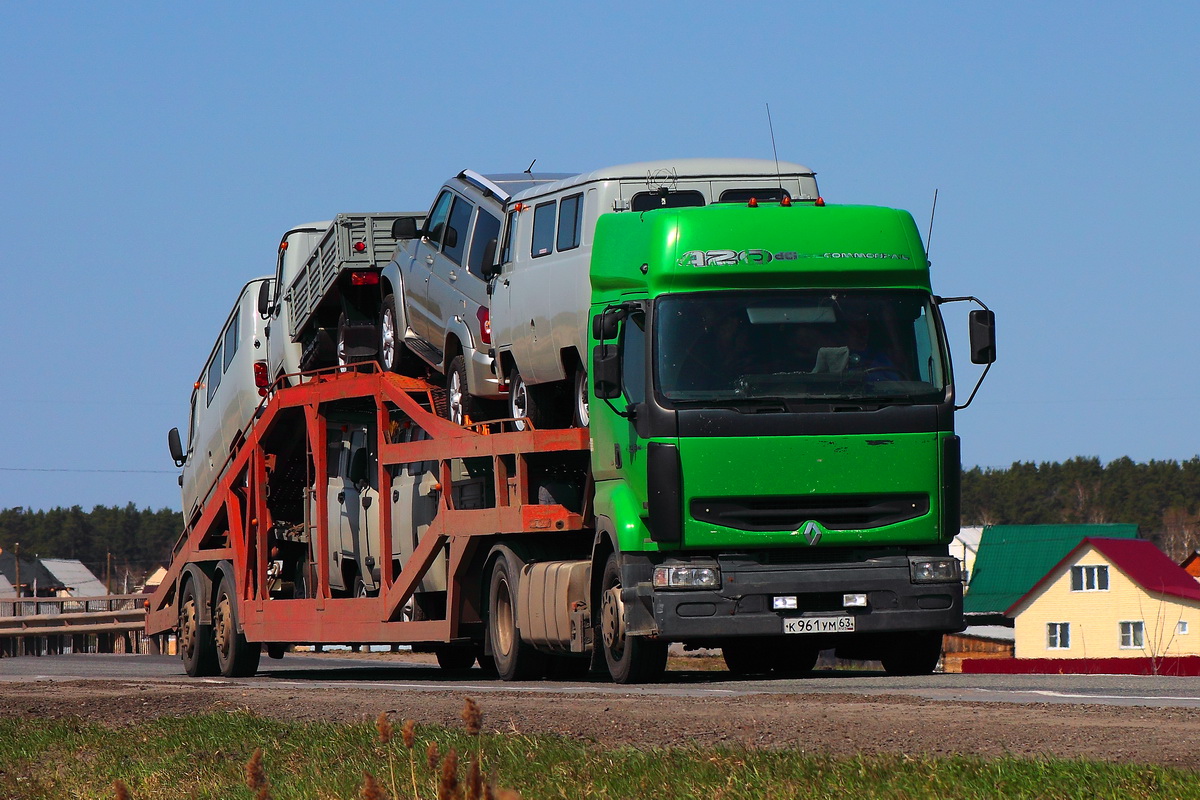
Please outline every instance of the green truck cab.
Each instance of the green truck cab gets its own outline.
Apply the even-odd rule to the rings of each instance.
[[[822,649],[834,647],[846,658],[878,658],[892,674],[931,672],[940,654],[942,634],[963,629],[960,567],[947,548],[959,527],[959,440],[954,432],[955,392],[946,337],[920,236],[909,213],[882,207],[752,202],[602,216],[598,221],[591,270],[591,446],[598,542],[609,551],[593,558],[593,570],[604,570],[598,592],[602,646],[614,678],[629,680],[654,675],[670,641],[722,648],[730,668],[739,673],[808,671]],[[986,309],[972,312],[972,361],[990,365],[995,354],[993,316]]]

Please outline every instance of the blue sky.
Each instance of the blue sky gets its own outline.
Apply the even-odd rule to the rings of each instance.
[[[278,238],[290,225],[347,211],[424,210],[441,180],[467,166],[480,171],[574,171],[655,158],[706,156],[772,157],[764,104],[770,103],[779,156],[814,168],[826,200],[909,208],[925,231],[934,189],[940,193],[931,254],[936,292],[979,295],[998,314],[999,359],[971,408],[958,416],[965,464],[991,466],[1085,456],[1186,460],[1200,452],[1196,419],[1200,211],[1198,7],[1186,3],[1140,8],[1115,3],[654,3],[198,4],[5,2],[0,39],[0,312],[0,508],[110,504],[180,507],[165,431],[186,424],[189,391],[242,282],[272,271]],[[955,363],[967,391],[976,374],[960,347]],[[951,335],[965,343],[965,321],[951,319]]]

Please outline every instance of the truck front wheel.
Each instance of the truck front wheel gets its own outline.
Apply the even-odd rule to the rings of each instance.
[[[488,631],[494,663],[499,677],[504,680],[534,680],[542,678],[545,672],[545,655],[521,641],[516,614],[516,592],[522,564],[519,558],[508,547],[498,547],[489,582]]]
[[[649,639],[643,636],[627,636],[625,630],[624,606],[621,596],[621,581],[619,559],[614,552],[608,556],[604,569],[601,586],[601,628],[599,640],[603,650],[610,675],[615,682],[623,684],[657,682],[665,671],[668,647],[667,643]]]
[[[243,634],[238,631],[237,601],[231,578],[227,574],[222,577],[213,612],[213,618],[217,660],[221,674],[225,677],[248,677],[256,674],[261,654],[261,646],[257,643],[249,643]]]
[[[191,677],[205,677],[217,674],[218,669],[212,625],[199,625],[199,605],[195,580],[188,579],[181,596],[178,644],[186,674]]]

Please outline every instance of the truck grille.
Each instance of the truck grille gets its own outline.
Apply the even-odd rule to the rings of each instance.
[[[692,500],[689,509],[692,517],[698,521],[746,531],[771,531],[794,530],[809,521],[816,521],[828,530],[847,530],[876,528],[920,517],[928,513],[930,505],[928,494],[870,494],[863,495],[785,496],[733,498],[700,498]]]

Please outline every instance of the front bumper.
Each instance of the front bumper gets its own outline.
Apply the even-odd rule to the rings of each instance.
[[[915,584],[911,581],[908,555],[894,555],[834,563],[792,564],[771,563],[767,557],[725,556],[717,557],[722,585],[716,590],[654,590],[649,579],[653,566],[647,558],[629,556],[623,568],[623,598],[627,614],[627,626],[631,634],[653,634],[664,640],[697,643],[740,637],[765,637],[783,635],[785,617],[854,616],[855,635],[925,631],[948,632],[963,630],[961,581]],[[773,597],[795,596],[797,609],[778,612],[772,608]],[[843,608],[843,594],[867,594],[866,607]]]

